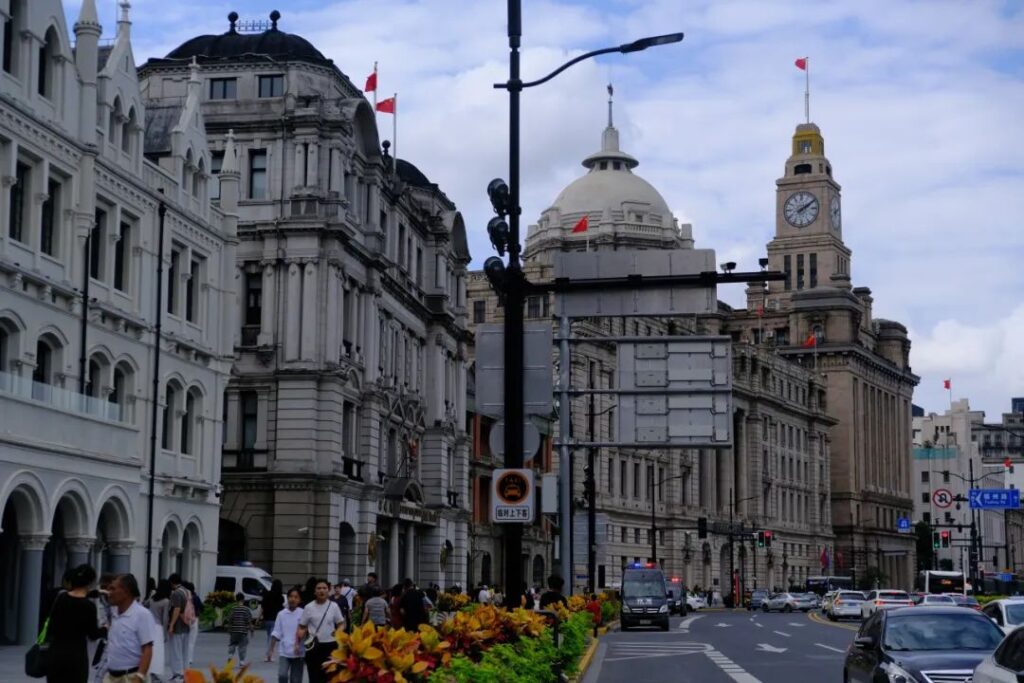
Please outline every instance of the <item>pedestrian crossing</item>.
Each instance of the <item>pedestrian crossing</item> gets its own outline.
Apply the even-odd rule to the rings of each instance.
[[[671,657],[698,654],[704,654],[711,650],[711,646],[703,643],[663,641],[652,641],[646,642],[635,642],[613,643],[609,646],[609,650],[605,658],[606,662],[623,661],[634,659],[648,659],[654,657]]]
[[[712,649],[706,652],[706,654],[710,660],[714,663],[727,675],[737,683],[761,683],[760,680],[749,673],[726,656],[717,650]]]

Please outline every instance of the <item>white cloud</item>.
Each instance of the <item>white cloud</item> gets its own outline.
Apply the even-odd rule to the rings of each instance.
[[[523,76],[537,78],[576,52],[675,29],[687,32],[683,44],[580,64],[552,82],[523,94],[523,231],[581,170],[579,161],[598,147],[605,114],[605,84],[610,76],[616,84],[616,118],[624,148],[642,161],[638,172],[660,190],[681,220],[692,223],[697,246],[717,248],[721,256],[751,267],[774,232],[775,179],[781,174],[794,126],[802,120],[804,79],[792,59],[811,56],[812,116],[825,134],[827,151],[844,192],[844,238],[854,252],[853,283],[872,287],[876,315],[901,320],[913,331],[912,363],[924,378],[916,400],[932,409],[942,408],[941,379],[951,374],[975,404],[995,414],[1007,407],[1009,395],[1024,393],[1012,340],[1020,337],[1020,304],[1024,290],[1024,167],[1024,4],[995,2],[852,0],[846,2],[726,0],[608,0],[583,2],[525,1]],[[457,203],[465,215],[477,263],[491,252],[482,228],[490,214],[483,188],[491,177],[507,175],[507,95],[491,85],[507,77],[506,3],[445,0],[295,0],[282,12],[281,29],[305,35],[359,85],[378,59],[382,93],[400,93],[399,154],[413,161]],[[135,0],[133,15],[137,57],[159,56],[194,34],[223,32],[230,8],[248,18],[265,17],[277,0],[221,0],[217,2]],[[114,28],[113,3],[99,3],[108,36]],[[729,303],[742,303],[742,287],[721,292]],[[391,119],[383,116],[381,138],[391,138]]]

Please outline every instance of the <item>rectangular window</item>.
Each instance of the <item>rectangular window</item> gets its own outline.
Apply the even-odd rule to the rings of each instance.
[[[26,209],[26,204],[25,200],[28,195],[28,188],[30,169],[29,165],[18,162],[16,169],[15,182],[11,185],[9,208],[9,238],[18,241],[24,241],[24,220]]]
[[[477,324],[486,322],[486,300],[474,300],[473,305],[473,322]]]
[[[641,530],[638,528],[634,528],[634,543],[636,544],[640,544],[641,542]]]
[[[259,77],[259,98],[265,98],[279,97],[283,96],[283,75],[268,75]]]
[[[212,100],[220,100],[237,99],[237,78],[216,78],[210,80],[210,93],[209,98]]]
[[[176,315],[178,307],[177,286],[180,270],[180,259],[181,255],[180,251],[176,249],[172,249],[170,261],[170,265],[168,269],[167,312]]]
[[[647,487],[644,488],[648,493],[652,501],[655,497],[655,493],[654,489],[657,483],[654,478],[654,466],[649,464],[646,468]]]
[[[416,259],[415,266],[416,270],[415,275],[415,281],[418,286],[422,287],[423,283],[422,270],[423,272],[423,252],[421,248],[417,246],[416,251]]]
[[[931,520],[931,516],[930,512],[926,512],[922,513],[922,519],[926,524],[930,524]]]
[[[245,286],[245,309],[244,324],[248,326],[256,326],[258,329],[261,324],[262,306],[262,273],[246,273]]]
[[[530,296],[527,300],[527,318],[541,318],[541,296]]]
[[[41,228],[41,240],[40,247],[42,252],[52,256],[56,254],[56,242],[55,238],[57,230],[56,220],[59,216],[59,206],[61,186],[59,182],[51,179],[48,184],[47,198],[42,205]]]
[[[190,265],[190,276],[187,281],[186,292],[186,320],[194,323],[200,314],[200,296],[201,286],[205,268],[203,259],[199,258],[193,258]]]
[[[633,498],[640,499],[640,490],[641,468],[640,463],[634,463],[633,468]]]
[[[784,268],[783,268],[785,276],[784,283],[784,287],[785,291],[791,290],[791,255],[785,255],[784,258]]]
[[[400,267],[404,267],[406,259],[406,227],[401,222],[398,226],[397,253],[397,262]]]
[[[88,240],[89,256],[89,274],[92,279],[102,280],[103,269],[104,244],[106,233],[106,225],[107,215],[105,211],[97,209],[95,213],[95,221],[90,233]]]
[[[47,47],[45,44],[38,49],[39,60],[38,69],[37,90],[39,95],[49,96],[48,87],[48,74],[50,67],[48,60]]]
[[[240,427],[240,441],[242,449],[250,449],[254,447],[257,440],[258,414],[258,393],[254,391],[245,391],[240,393],[241,422]]]
[[[922,492],[921,497],[922,503],[926,504],[930,502],[930,496],[929,492],[925,491],[926,492]]]
[[[608,467],[608,475],[606,481],[606,489],[608,494],[614,494],[614,458],[609,458],[607,463]]]
[[[249,199],[266,199],[268,186],[267,179],[267,151],[264,149],[250,150],[249,165]]]
[[[663,491],[664,491],[665,471],[663,467],[658,467],[658,478],[657,482],[662,482],[662,484],[658,486],[657,496],[656,497],[658,501],[664,501],[664,496]]]
[[[210,199],[219,200],[221,195],[219,175],[222,167],[224,156],[224,151],[212,152],[210,168]]]
[[[804,254],[797,254],[797,268],[796,289],[801,291],[804,287]]]
[[[929,483],[930,476],[930,472],[928,471],[925,471],[921,472],[921,482],[924,483]]]
[[[129,280],[129,264],[130,260],[128,256],[131,252],[131,224],[127,222],[122,222],[120,228],[120,236],[114,247],[114,288],[120,291],[127,291],[127,284]]]
[[[15,38],[13,18],[9,17],[4,20],[3,35],[3,70],[8,73],[13,73],[14,40]]]
[[[809,287],[814,289],[817,285],[817,254],[812,252],[809,256]]]
[[[627,471],[627,464],[625,460],[620,460],[620,473],[619,492],[621,497],[625,497],[626,493]]]

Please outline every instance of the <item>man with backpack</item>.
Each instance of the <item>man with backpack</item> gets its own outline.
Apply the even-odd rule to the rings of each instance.
[[[196,613],[191,593],[183,586],[181,577],[177,572],[168,577],[172,588],[170,599],[170,616],[168,622],[168,645],[172,683],[179,683],[184,681],[184,672],[188,659],[188,643],[191,625],[196,619]]]

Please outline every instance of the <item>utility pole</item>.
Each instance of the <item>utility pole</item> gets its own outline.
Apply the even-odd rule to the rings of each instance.
[[[733,520],[734,513],[733,488],[729,487],[729,542],[730,564],[730,574],[729,576],[730,584],[729,588],[733,595],[732,602],[732,606],[736,607],[735,582],[734,545]]]
[[[596,448],[591,447],[587,449],[587,471],[585,481],[585,487],[588,503],[587,517],[588,539],[587,557],[588,575],[588,592],[592,594],[596,592],[596,480],[595,476],[596,456]],[[589,441],[595,441],[595,430],[596,418],[595,401],[596,394],[590,393],[588,399],[588,425]],[[589,370],[590,388],[594,388],[595,380],[599,381],[600,377],[595,377],[594,367],[592,362]]]

